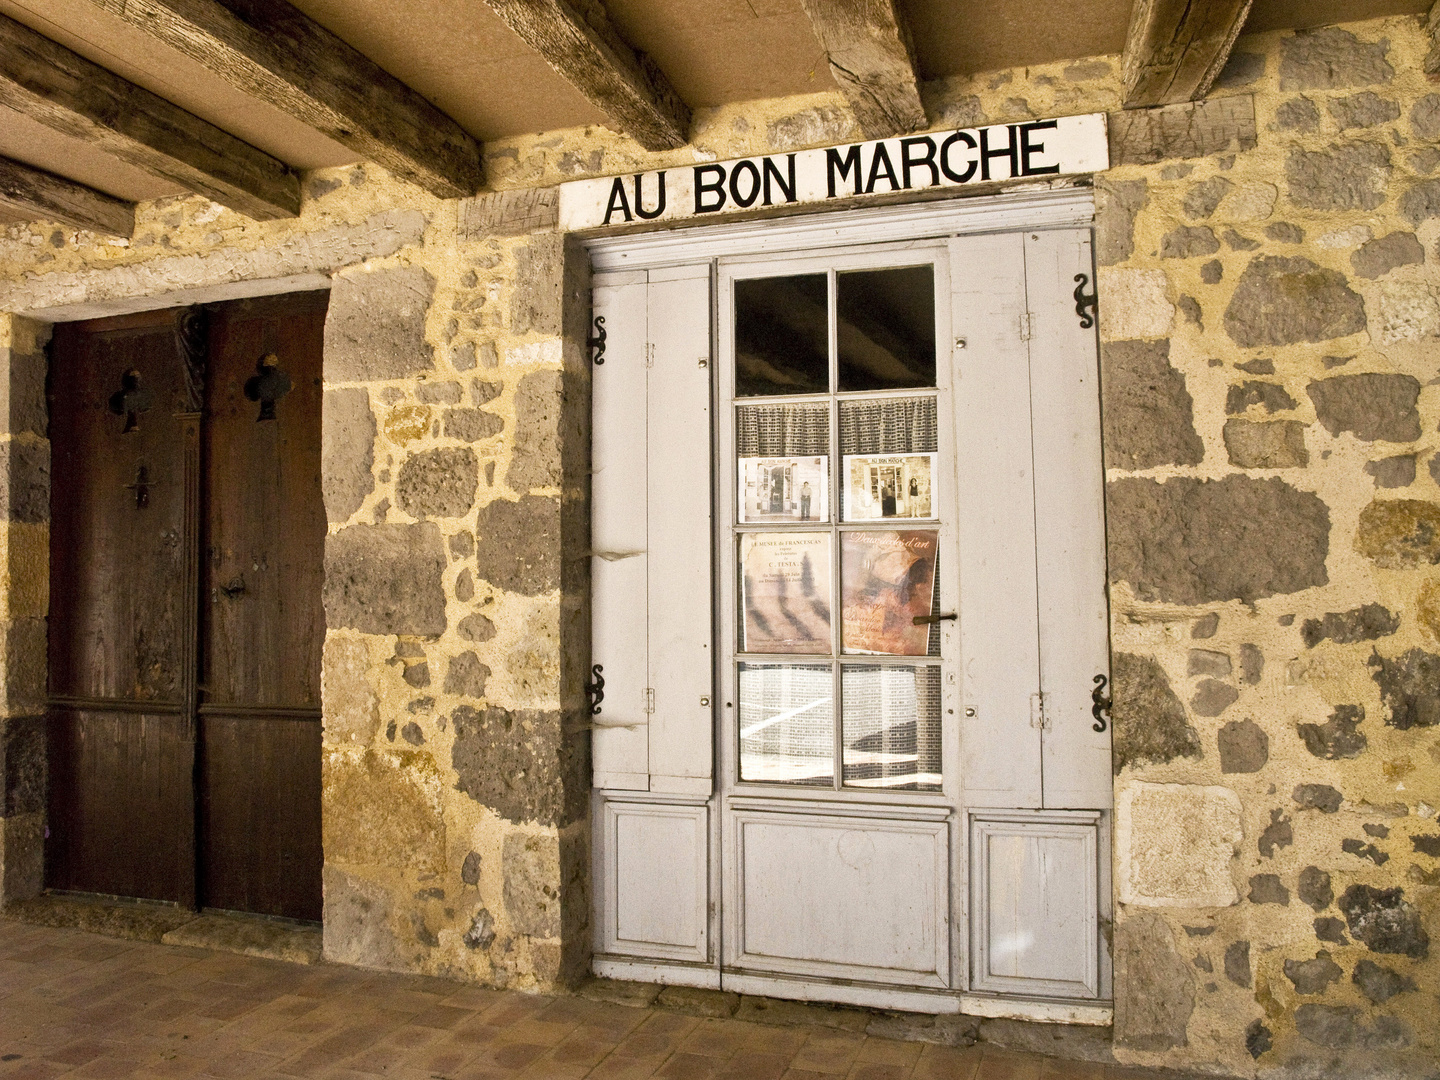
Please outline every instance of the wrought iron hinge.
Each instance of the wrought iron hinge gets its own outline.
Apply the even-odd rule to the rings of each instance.
[[[655,713],[655,692],[653,688],[646,687],[644,692],[645,696],[645,703],[643,711],[648,715]]]
[[[1051,723],[1045,707],[1045,699],[1046,695],[1042,692],[1037,692],[1030,695],[1031,707],[1031,727],[1042,730],[1049,730]]]
[[[1033,314],[1029,311],[1024,311],[1019,318],[1019,336],[1022,341],[1028,341],[1032,338],[1033,318]]]
[[[1113,698],[1105,694],[1105,690],[1109,681],[1106,675],[1098,674],[1094,677],[1094,688],[1092,692],[1092,714],[1096,722],[1091,727],[1096,732],[1105,732],[1109,726],[1107,716],[1101,714],[1109,714],[1113,705]]]
[[[1074,281],[1078,282],[1073,294],[1076,314],[1080,317],[1080,328],[1085,329],[1092,328],[1095,324],[1095,317],[1098,313],[1098,293],[1092,292],[1087,294],[1084,290],[1089,282],[1089,276],[1083,273],[1075,275]]]
[[[607,334],[604,326],[605,320],[604,316],[595,316],[593,321],[594,332],[587,340],[587,345],[591,351],[592,362],[597,365],[603,365]]]
[[[589,711],[591,715],[598,715],[602,712],[601,703],[604,698],[604,689],[605,681],[602,674],[603,669],[602,665],[597,664],[592,667],[593,681],[584,685],[584,691],[589,701]]]

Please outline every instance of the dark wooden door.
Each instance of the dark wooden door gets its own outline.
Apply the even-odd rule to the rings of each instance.
[[[175,901],[184,904],[317,920],[321,909],[319,657],[324,635],[321,582],[325,524],[319,477],[322,331],[327,295],[319,292],[57,327],[51,368],[52,530],[50,649],[50,835],[46,883],[55,888]]]
[[[199,510],[193,493],[198,465],[199,396],[185,360],[182,311],[172,310],[97,322],[60,325],[55,332],[49,394],[52,477],[49,751],[50,783],[47,880],[55,888],[194,903],[193,724],[196,616],[193,586]]]
[[[320,661],[325,631],[321,595],[325,522],[320,479],[321,360],[327,292],[219,304],[210,310],[208,401],[205,430],[205,525],[201,583],[203,671],[200,706],[199,818],[202,890],[210,907],[319,920],[321,911],[320,761],[321,745]]]

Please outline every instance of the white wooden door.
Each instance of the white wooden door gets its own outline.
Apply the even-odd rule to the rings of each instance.
[[[594,650],[607,684],[595,731],[597,971],[607,975],[945,1012],[992,996],[1103,1000],[1109,987],[1099,927],[1108,914],[1109,731],[1096,730],[1090,698],[1094,675],[1108,675],[1096,341],[1075,310],[1075,275],[1092,274],[1089,230],[1052,228],[597,274],[594,305],[609,333],[604,367],[595,369]]]
[[[775,260],[725,260],[717,273],[719,372],[717,401],[721,816],[725,987],[754,992],[782,992],[816,980],[851,999],[940,1009],[963,965],[964,935],[952,933],[963,908],[953,887],[964,847],[958,763],[959,643],[956,506],[949,344],[949,260],[944,242],[922,242]]]

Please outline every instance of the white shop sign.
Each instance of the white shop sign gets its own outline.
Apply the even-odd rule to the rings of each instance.
[[[657,221],[676,221],[763,207],[822,203],[854,197],[1103,171],[1109,167],[1106,115],[1096,114],[926,134],[720,162],[708,162],[630,175],[574,181],[560,186],[559,226],[566,231]]]

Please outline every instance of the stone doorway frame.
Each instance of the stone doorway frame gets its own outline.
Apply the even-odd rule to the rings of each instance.
[[[429,222],[419,210],[388,210],[357,224],[322,230],[251,252],[218,251],[206,256],[173,256],[125,266],[33,277],[0,289],[0,462],[0,657],[0,907],[43,892],[48,768],[45,723],[48,670],[46,621],[49,609],[50,448],[46,397],[51,329],[56,323],[294,292],[331,289],[337,275],[421,242]]]

